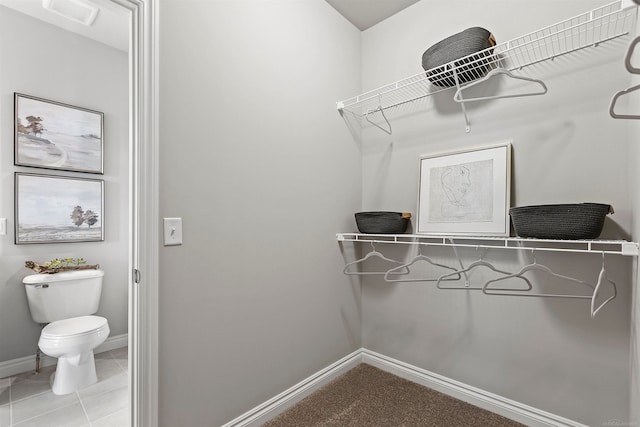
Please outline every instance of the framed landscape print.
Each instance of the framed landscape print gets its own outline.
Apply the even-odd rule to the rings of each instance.
[[[103,113],[18,93],[14,93],[14,165],[103,174]]]
[[[417,233],[423,234],[465,235],[476,236],[509,236],[510,179],[511,143],[504,144],[444,154],[421,156],[420,161],[420,168]]]
[[[15,244],[40,243],[86,242],[104,241],[104,215],[103,180],[95,179],[21,173],[15,172]]]

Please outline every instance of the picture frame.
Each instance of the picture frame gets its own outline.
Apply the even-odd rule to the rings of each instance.
[[[509,236],[510,232],[509,216],[511,180],[511,142],[507,142],[488,146],[441,154],[420,156],[418,210],[416,230],[417,234],[479,236]]]
[[[14,165],[87,173],[103,174],[103,135],[104,113],[15,92],[14,97]]]
[[[104,241],[104,180],[98,179],[25,173],[15,172],[15,244],[49,243],[93,242]]]

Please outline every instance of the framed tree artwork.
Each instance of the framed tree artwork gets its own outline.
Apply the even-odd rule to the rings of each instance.
[[[39,243],[94,242],[104,240],[104,203],[103,180],[95,179],[21,173],[15,172],[15,244]]]
[[[80,172],[103,174],[103,127],[104,113],[18,93],[14,93],[15,122],[14,127],[14,165]]]

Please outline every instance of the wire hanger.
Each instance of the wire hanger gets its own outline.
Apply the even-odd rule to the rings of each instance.
[[[470,287],[467,273],[479,267],[485,267],[495,272],[506,275],[510,275],[511,273],[498,269],[490,263],[483,260],[482,256],[465,268],[456,271],[452,273],[446,274],[440,277],[437,282],[437,289],[455,289],[478,290],[484,290],[484,287]],[[444,280],[452,280],[448,278],[456,275],[464,274],[466,278],[465,285],[456,287],[448,286],[441,286],[441,282]],[[529,280],[525,276],[520,278],[527,284],[527,288],[523,290],[531,290],[532,286]],[[504,288],[505,290],[514,291],[522,290],[522,288]]]
[[[410,272],[409,267],[417,262],[422,261],[426,262],[436,267],[439,267],[450,270],[455,272],[457,269],[434,261],[429,257],[421,253],[421,246],[418,246],[418,254],[410,262],[389,270],[385,273],[384,280],[388,282],[410,282],[433,281],[439,280],[436,278],[402,278],[396,279],[390,278],[390,275],[397,274],[395,275],[404,274],[400,272],[404,269],[408,272]],[[457,280],[461,279],[459,272],[456,278],[448,279],[449,280]]]
[[[591,301],[591,317],[594,318],[595,316],[603,307],[617,296],[617,287],[615,282],[608,278],[607,273],[605,267],[605,255],[603,251],[602,256],[602,265]],[[595,307],[595,303],[599,292],[602,285],[608,282],[612,287],[613,291],[613,295],[600,304],[596,309]]]
[[[398,265],[402,265],[402,262],[385,257],[384,255],[376,250],[373,242],[371,242],[372,251],[370,252],[362,258],[351,262],[345,265],[343,272],[346,275],[385,275],[388,270],[380,271],[349,271],[349,267],[354,265],[359,264],[369,259],[373,258],[377,258],[382,260],[388,262]],[[405,271],[396,273],[397,274],[408,274],[409,270],[405,266]]]
[[[519,272],[498,278],[487,281],[483,288],[483,293],[490,295],[512,295],[536,297],[547,297],[570,298],[583,299],[587,298],[591,299],[592,295],[588,296],[580,295],[556,294],[524,293],[521,291],[514,293],[504,292],[512,290],[502,288],[496,289],[490,289],[490,284],[511,278],[524,278],[524,274],[530,271],[541,271],[555,278],[579,284],[583,286],[586,286],[593,290],[595,288],[589,283],[572,277],[561,275],[552,271],[550,268],[545,265],[537,263],[535,255],[535,249],[532,250],[533,259],[533,263],[524,266]]]
[[[507,69],[501,68],[494,68],[481,78],[458,88],[455,93],[453,98],[455,102],[461,103],[497,99],[529,96],[542,95],[547,93],[548,89],[544,82],[540,80],[522,76],[517,76]],[[503,74],[513,79],[526,81],[535,83],[539,85],[541,89],[539,91],[531,92],[526,92],[518,94],[504,95],[497,95],[473,98],[462,98],[462,91],[468,88],[475,86],[493,78],[496,74]]]
[[[378,108],[370,110],[365,113],[365,118],[369,123],[373,125],[390,135],[392,135],[392,129],[391,125],[384,112],[384,110],[381,104],[381,95],[379,95],[379,99]],[[369,114],[377,113],[375,112],[380,112],[386,123],[388,129],[378,124],[369,118]]]

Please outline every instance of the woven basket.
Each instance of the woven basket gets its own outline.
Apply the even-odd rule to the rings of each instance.
[[[454,65],[458,74],[458,79],[461,84],[484,76],[492,67],[492,63],[496,60],[493,56],[493,49],[486,50],[496,44],[493,35],[486,29],[479,27],[472,27],[446,38],[432,46],[423,53],[422,60],[422,66],[431,82],[438,87],[451,87],[456,86],[455,78],[452,71],[444,69],[446,64],[456,61]],[[463,60],[457,60],[476,53],[477,54]]]
[[[361,233],[376,234],[400,234],[405,232],[408,226],[411,215],[410,213],[390,212],[379,211],[377,212],[363,212],[355,213],[355,218],[358,229]]]
[[[587,203],[580,203],[576,204],[561,204],[515,207],[510,209],[510,215],[517,236],[525,238],[558,239],[565,240],[588,239],[595,239],[599,237],[603,227],[606,215],[613,212],[613,208],[609,204]]]

